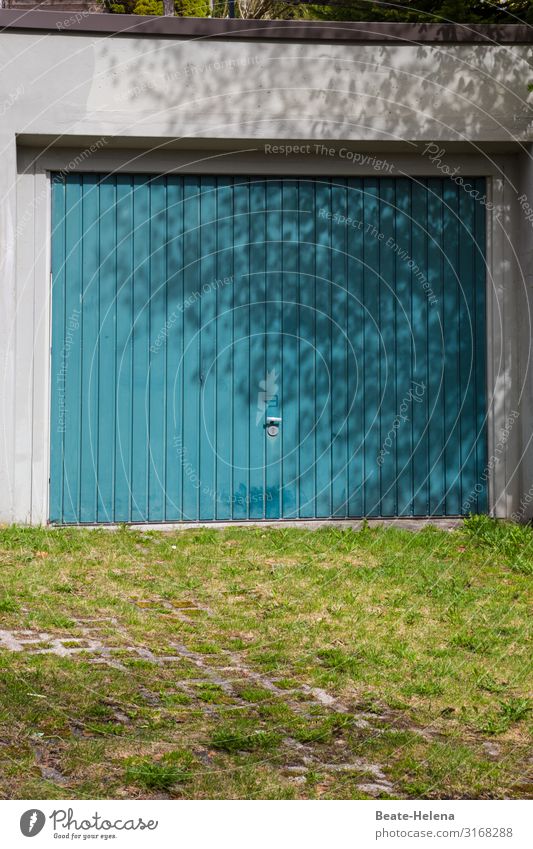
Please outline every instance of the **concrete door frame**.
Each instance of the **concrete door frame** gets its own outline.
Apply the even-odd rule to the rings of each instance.
[[[441,172],[420,155],[386,152],[381,158],[394,165],[394,173],[381,172],[364,163],[354,167],[353,161],[306,156],[280,157],[242,152],[238,157],[220,156],[220,150],[214,147],[213,157],[190,150],[136,150],[132,159],[132,148],[114,149],[97,148],[91,156],[82,155],[87,147],[48,147],[43,148],[19,147],[16,201],[17,205],[17,272],[16,313],[14,317],[17,370],[15,393],[15,453],[11,521],[47,525],[49,512],[51,297],[50,280],[51,258],[51,172],[114,172],[118,170],[133,173],[220,173],[301,176],[443,176]],[[520,500],[521,484],[517,461],[521,452],[517,429],[502,443],[501,436],[521,397],[513,338],[516,334],[517,256],[509,239],[517,214],[510,176],[516,169],[516,158],[507,154],[495,155],[489,160],[486,156],[458,153],[446,160],[451,169],[455,162],[463,175],[487,177],[487,193],[490,206],[487,210],[487,412],[488,460],[486,473],[488,481],[490,513],[496,516],[510,516]]]

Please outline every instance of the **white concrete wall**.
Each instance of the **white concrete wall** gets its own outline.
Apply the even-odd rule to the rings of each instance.
[[[19,133],[39,133],[171,137],[351,139],[397,141],[422,139],[508,141],[526,137],[528,124],[527,86],[531,73],[528,58],[532,49],[525,45],[441,44],[408,45],[296,43],[162,39],[82,35],[4,32],[0,34],[1,103],[23,89],[4,117],[7,127]]]
[[[515,221],[511,243],[518,244],[515,268],[515,284],[517,321],[516,325],[515,352],[517,362],[518,386],[518,407],[520,411],[520,441],[519,452],[516,458],[518,485],[520,496],[513,508],[514,518],[523,521],[531,519],[533,515],[533,351],[532,347],[533,333],[533,150],[531,145],[526,145],[517,158],[515,174],[515,190],[513,194]]]
[[[503,517],[521,510],[522,519],[533,514],[533,499],[521,507],[533,477],[531,434],[533,375],[529,357],[533,256],[530,226],[517,199],[524,190],[533,203],[533,169],[527,143],[532,119],[527,102],[530,48],[524,45],[438,44],[401,45],[215,41],[3,32],[0,41],[0,521],[46,522],[48,509],[49,419],[49,170],[115,170],[282,173],[345,174],[380,173],[366,162],[353,163],[340,153],[347,148],[388,159],[394,174],[443,174],[442,165],[461,174],[489,176],[495,207],[489,226],[488,262],[489,400],[489,455],[496,457],[489,470],[492,511]],[[309,152],[286,155],[269,153],[265,143],[282,144],[292,139],[312,146]],[[444,151],[438,164],[425,155],[426,144],[438,140]],[[522,415],[501,444],[507,418],[517,408]],[[336,151],[316,154],[314,143],[324,143]]]

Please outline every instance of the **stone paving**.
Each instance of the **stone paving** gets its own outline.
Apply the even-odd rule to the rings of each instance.
[[[126,672],[129,668],[122,662],[125,653],[158,666],[185,663],[198,669],[198,677],[176,678],[175,686],[194,701],[195,708],[200,707],[207,715],[218,716],[220,706],[198,700],[197,687],[208,682],[218,686],[231,701],[231,707],[249,710],[252,705],[239,696],[241,686],[250,682],[266,690],[289,706],[295,714],[308,718],[317,718],[311,711],[316,708],[352,716],[350,726],[366,731],[370,735],[380,734],[390,726],[390,717],[385,713],[378,715],[360,710],[355,711],[321,688],[299,685],[291,689],[280,687],[276,676],[269,676],[252,669],[243,662],[242,653],[226,651],[217,654],[217,666],[213,665],[207,656],[187,648],[183,643],[169,642],[172,653],[160,655],[143,646],[135,644],[118,621],[112,617],[75,620],[76,635],[66,634],[60,636],[43,631],[19,630],[0,630],[0,650],[37,655],[50,655],[106,665]],[[319,748],[285,735],[282,741],[287,757],[287,764],[281,771],[295,783],[303,783],[309,770],[331,773],[361,773],[360,790],[370,796],[393,795],[399,799],[400,794],[386,776],[382,766],[344,752],[345,743],[340,739],[336,741],[335,759],[330,762],[323,762]],[[44,740],[33,746],[35,758],[43,777],[64,784],[67,780],[50,760]],[[147,703],[155,707],[160,704],[158,695],[142,687],[141,694]],[[143,607],[164,607],[175,612],[177,605],[151,599],[149,603],[137,605]],[[102,630],[111,627],[125,642],[115,646]],[[115,705],[116,722],[128,723],[130,719]],[[186,609],[188,615],[193,608],[211,613],[191,604],[177,608],[178,616]],[[82,729],[73,729],[73,734],[80,736]]]

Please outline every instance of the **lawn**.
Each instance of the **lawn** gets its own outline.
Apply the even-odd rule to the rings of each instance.
[[[338,529],[198,528],[174,533],[12,527],[0,529],[0,797],[5,798],[284,798],[533,798],[531,743],[531,602],[533,531],[477,518],[454,530],[428,528],[416,533],[390,528]]]

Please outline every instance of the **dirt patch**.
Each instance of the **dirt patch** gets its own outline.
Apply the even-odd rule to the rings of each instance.
[[[32,742],[32,748],[36,763],[43,778],[56,784],[63,785],[68,784],[69,778],[62,773],[60,767],[61,759],[59,750],[50,742],[38,738],[38,742]]]

